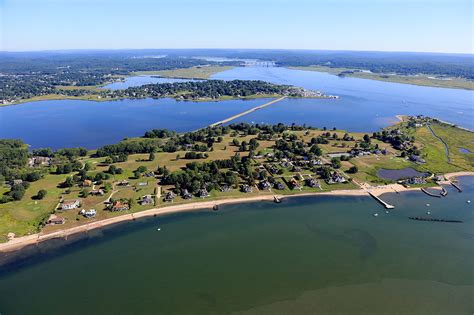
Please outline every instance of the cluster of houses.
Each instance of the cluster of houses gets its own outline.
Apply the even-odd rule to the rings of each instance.
[[[35,156],[28,159],[28,166],[31,167],[52,166],[52,158],[50,157]]]

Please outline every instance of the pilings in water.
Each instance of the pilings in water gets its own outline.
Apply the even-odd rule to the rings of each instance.
[[[393,209],[396,207],[394,206],[389,204],[384,201],[375,195],[371,192],[368,192],[369,194],[370,195],[375,199],[381,203],[386,209]]]
[[[462,189],[456,184],[452,182],[451,181],[451,185],[456,188],[459,192],[462,192]]]
[[[424,188],[421,188],[421,191],[428,195],[432,197],[441,198],[441,195],[437,195],[432,193],[428,191]]]
[[[410,220],[423,221],[436,222],[453,223],[462,223],[464,222],[460,220],[444,219],[428,218],[422,217],[409,217]]]

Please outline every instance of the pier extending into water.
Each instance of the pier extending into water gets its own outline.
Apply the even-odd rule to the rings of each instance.
[[[222,125],[250,113],[266,107],[282,100],[286,98],[286,96],[284,96],[277,99],[275,99],[262,105],[257,106],[253,108],[243,112],[230,117],[214,123],[209,125],[209,127],[213,127],[217,126]]]
[[[421,188],[421,191],[428,195],[432,197],[441,198],[442,196],[443,195],[438,195],[430,192],[424,188]]]
[[[451,181],[451,185],[456,188],[459,192],[462,192],[462,190],[456,183],[452,182]]]
[[[382,204],[387,209],[393,209],[396,207],[394,206],[389,204],[384,201],[371,192],[368,192],[370,196],[371,196]]]

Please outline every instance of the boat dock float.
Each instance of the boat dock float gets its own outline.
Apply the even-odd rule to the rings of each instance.
[[[432,193],[428,191],[424,188],[421,188],[421,191],[428,195],[432,197],[440,198],[442,197],[441,195],[437,195]]]
[[[396,207],[394,206],[389,204],[384,201],[375,195],[371,192],[368,192],[369,194],[370,195],[375,199],[381,203],[386,209],[393,209]]]
[[[449,193],[448,192],[444,187],[442,187],[442,191],[441,191],[440,195],[444,197],[445,196]]]
[[[451,181],[452,186],[456,188],[459,192],[462,192],[462,189],[456,184],[452,182]]]
[[[409,217],[410,220],[423,221],[436,222],[453,223],[462,223],[464,222],[460,220],[442,219],[431,218],[417,217]]]

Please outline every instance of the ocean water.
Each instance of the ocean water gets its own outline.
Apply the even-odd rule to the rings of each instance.
[[[419,191],[399,194],[386,194],[381,197],[397,207],[389,213],[371,197],[338,197],[326,196],[289,198],[278,204],[267,202],[227,205],[216,212],[208,210],[170,215],[125,223],[63,241],[50,242],[23,252],[14,264],[0,266],[0,313],[8,314],[289,314],[473,314],[474,215],[472,203],[466,203],[474,195],[474,178],[463,177],[461,181],[462,194],[447,186],[448,197],[432,198]],[[463,220],[463,224],[410,221],[408,216],[417,216]]]

